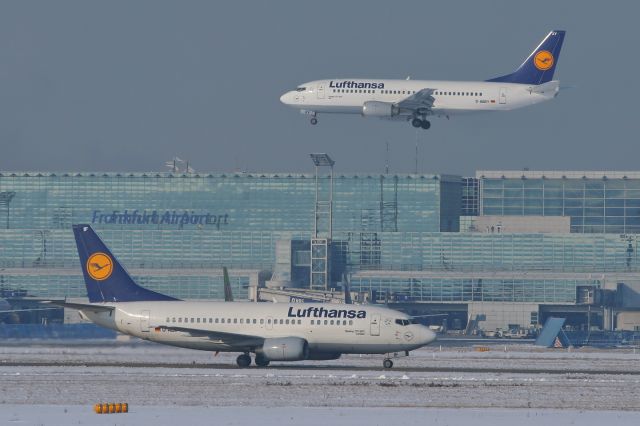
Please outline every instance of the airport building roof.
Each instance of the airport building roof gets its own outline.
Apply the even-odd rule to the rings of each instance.
[[[550,179],[580,179],[584,178],[589,179],[640,179],[640,171],[549,171],[519,170],[478,170],[476,173],[476,178],[480,178],[499,179],[503,178],[508,179],[518,179],[522,178],[529,179],[541,179],[545,178]]]

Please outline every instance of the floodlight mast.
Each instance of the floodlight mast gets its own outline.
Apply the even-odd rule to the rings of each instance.
[[[333,167],[335,163],[327,153],[312,153],[310,155],[315,167],[315,204],[314,237],[318,238],[322,237],[332,239],[332,215],[333,181]],[[329,190],[328,197],[323,198],[320,193],[320,167],[329,167]],[[326,228],[321,230],[323,217],[326,222]]]
[[[330,283],[330,253],[332,233],[332,208],[333,186],[333,167],[335,163],[326,153],[312,153],[310,155],[315,167],[315,197],[314,230],[311,242],[310,289],[315,290],[328,290]],[[330,167],[328,194],[322,196],[320,185],[320,167]]]

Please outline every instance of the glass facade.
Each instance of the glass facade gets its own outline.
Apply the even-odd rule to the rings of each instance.
[[[482,215],[553,216],[571,216],[571,232],[580,233],[604,233],[633,234],[640,233],[640,175],[636,172],[587,172],[583,173],[557,172],[497,172],[479,171]]]
[[[310,244],[313,226],[316,184],[314,175],[294,174],[182,175],[160,174],[79,174],[1,173],[0,178],[0,284],[2,288],[27,290],[30,295],[42,297],[80,297],[86,295],[71,227],[75,223],[90,223],[131,273],[144,286],[180,298],[223,298],[222,265],[230,269],[234,294],[239,298],[246,298],[249,285],[274,271],[277,241],[289,241],[292,263],[301,277],[311,261]],[[340,281],[343,272],[352,272],[352,290],[388,292],[415,302],[453,302],[498,301],[540,303],[576,303],[576,286],[601,286],[605,274],[640,277],[640,267],[636,235],[589,234],[584,221],[572,223],[579,234],[505,234],[459,233],[461,210],[473,214],[475,187],[479,187],[483,214],[558,214],[558,199],[565,214],[570,200],[583,200],[582,218],[589,217],[591,200],[596,199],[595,183],[602,184],[601,194],[606,205],[624,195],[625,231],[632,230],[634,186],[639,179],[600,180],[588,178],[567,182],[560,178],[481,178],[477,181],[444,175],[335,175],[334,180],[334,228],[331,252],[333,280]],[[582,199],[568,189],[575,182],[582,184]],[[605,224],[609,210],[605,205],[601,210]],[[550,189],[561,182],[561,194]],[[328,185],[328,178],[321,177],[319,186]],[[615,193],[614,186],[624,182],[624,188]]]
[[[461,216],[479,216],[479,180],[475,178],[466,177],[462,179],[462,197]]]
[[[431,278],[390,278],[382,276],[372,276],[362,277],[355,275],[352,279],[352,285],[362,291],[375,291],[380,295],[388,294],[390,300],[408,302],[423,302],[442,303],[451,302],[455,303],[468,302],[503,302],[550,303],[576,303],[576,286],[593,286],[598,287],[602,284],[600,280],[584,279],[541,279],[521,278],[449,278],[445,277]]]
[[[616,235],[540,234],[484,234],[476,233],[346,232],[334,233],[334,269],[344,268],[353,273],[352,291],[365,291],[373,288],[402,294],[414,301],[429,302],[437,301],[500,300],[561,303],[575,300],[575,286],[591,283],[583,276],[594,273],[637,274],[640,270],[636,240]],[[277,240],[309,241],[311,234],[282,231],[244,232],[216,231],[208,229],[160,230],[138,230],[108,229],[104,226],[96,229],[123,264],[144,286],[180,298],[222,298],[221,266],[229,266],[234,281],[234,293],[245,298],[250,277],[274,268]],[[85,292],[73,237],[71,230],[0,230],[0,284],[12,289],[25,289],[32,295],[44,297],[82,297]],[[404,278],[407,272],[430,272],[430,277]],[[297,252],[292,254],[300,265],[309,263],[304,253]],[[358,278],[359,273],[377,274],[384,278]],[[509,273],[507,278],[491,278],[491,273]],[[535,273],[552,274],[544,279],[532,278]],[[465,278],[454,277],[461,272],[472,274]],[[298,244],[301,250],[308,251],[308,245]]]
[[[90,173],[5,173],[0,174],[0,204],[0,227],[14,229],[67,229],[74,223],[87,223],[125,229],[185,229],[204,228],[222,231],[308,231],[313,229],[316,184],[314,175],[298,174],[212,174],[201,175]],[[458,231],[459,195],[447,188],[460,186],[460,178],[432,175],[335,175],[333,199],[334,230],[409,231],[438,232],[442,221],[447,230]],[[320,178],[320,187],[329,185],[327,176]],[[447,184],[443,196],[440,186]]]

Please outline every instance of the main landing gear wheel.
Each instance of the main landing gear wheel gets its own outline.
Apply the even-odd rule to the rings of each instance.
[[[318,123],[318,119],[315,117],[314,117],[310,119],[310,123],[313,125],[316,125]]]
[[[390,359],[385,359],[383,362],[383,367],[386,369],[391,369],[393,366],[393,361]]]
[[[430,128],[431,124],[428,120],[424,119],[417,118],[413,118],[411,121],[412,126],[416,128],[428,129]]]
[[[255,359],[255,364],[259,367],[266,367],[268,366],[270,362],[267,358],[262,355],[258,354],[256,354]]]
[[[238,356],[236,361],[238,366],[238,367],[243,368],[249,367],[251,363],[251,357],[247,354],[243,354]]]

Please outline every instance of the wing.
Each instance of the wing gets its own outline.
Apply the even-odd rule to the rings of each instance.
[[[186,327],[165,326],[161,326],[157,328],[173,331],[185,332],[194,337],[206,337],[215,342],[233,347],[248,348],[255,348],[263,345],[264,341],[263,337],[233,333],[197,329]]]
[[[432,109],[435,99],[432,95],[436,89],[429,88],[425,88],[410,96],[400,101],[396,104],[399,108],[413,112],[420,110],[425,110],[429,111]]]

